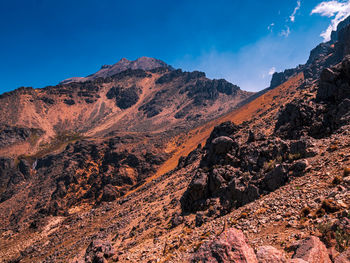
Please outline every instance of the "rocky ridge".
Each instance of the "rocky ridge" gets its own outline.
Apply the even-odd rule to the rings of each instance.
[[[339,23],[336,30],[332,32],[330,41],[320,44],[311,51],[308,61],[304,65],[300,65],[295,68],[286,70],[282,72],[277,72],[273,74],[270,85],[270,88],[274,88],[287,80],[292,76],[298,73],[303,72],[306,78],[310,82],[314,80],[318,79],[323,69],[329,67],[333,66],[339,63],[344,57],[346,55],[350,53],[349,44],[349,29],[350,19],[346,18],[345,20]]]

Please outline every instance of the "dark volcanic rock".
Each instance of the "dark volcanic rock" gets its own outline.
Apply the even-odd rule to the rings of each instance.
[[[108,99],[114,99],[116,100],[116,104],[119,108],[124,109],[126,109],[136,104],[139,99],[139,94],[141,91],[141,89],[134,86],[128,88],[124,88],[117,86],[112,88],[108,91],[106,95]]]
[[[228,152],[231,148],[234,142],[230,137],[222,136],[219,137],[214,139],[211,144],[212,146],[212,150],[214,154],[224,154]]]
[[[31,138],[34,140],[45,132],[41,131],[43,130],[32,128],[18,127],[14,126],[10,126],[4,125],[6,126],[0,126],[0,147],[8,146],[19,142],[23,142]]]
[[[65,104],[70,105],[74,105],[75,103],[76,102],[72,99],[65,99],[64,102]]]
[[[30,177],[30,167],[28,167],[26,161],[21,161],[20,170],[18,168],[15,164],[14,160],[9,158],[0,157],[0,203],[10,198],[15,192],[15,186],[24,181]]]
[[[103,263],[107,262],[106,259],[108,259],[114,256],[115,255],[115,251],[113,247],[110,243],[111,242],[100,240],[93,240],[90,244],[86,250],[85,257],[85,262],[88,263]]]
[[[174,213],[172,216],[171,220],[170,221],[170,228],[172,228],[176,227],[181,224],[182,224],[184,220],[183,216],[182,216],[178,213]]]
[[[82,140],[72,144],[68,144],[65,150],[60,153],[48,155],[38,159],[35,169],[35,177],[31,176],[32,172],[32,159],[20,159],[16,166],[14,160],[6,158],[0,158],[0,202],[4,201],[11,197],[18,189],[20,183],[26,180],[36,180],[36,185],[31,190],[30,196],[35,196],[41,202],[35,209],[39,215],[66,215],[69,208],[83,202],[89,202],[97,205],[103,202],[111,202],[118,198],[134,185],[139,184],[145,180],[145,178],[156,171],[156,167],[164,162],[166,155],[152,153],[152,152],[134,154],[124,150],[116,150],[121,140],[116,140],[110,139],[108,143],[104,142],[98,143],[92,141]]]
[[[275,72],[272,76],[271,82],[270,84],[270,88],[274,88],[278,86],[286,81],[291,77],[296,74],[302,71],[302,67],[298,66],[297,68],[293,69],[288,69],[283,72]]]
[[[108,202],[113,201],[118,197],[120,196],[115,188],[111,184],[107,184],[107,185],[103,187],[103,189],[101,201],[105,201]]]
[[[281,137],[291,139],[297,139],[304,135],[308,135],[317,138],[327,136],[334,132],[341,127],[350,124],[350,64],[350,57],[345,57],[341,63],[334,67],[323,70],[320,78],[319,85],[316,95],[316,99],[310,101],[296,100],[286,105],[280,112],[275,128],[275,132]]]
[[[204,154],[200,163],[201,167],[196,172],[186,191],[181,199],[182,208],[184,212],[192,212],[200,210],[204,210],[214,203],[218,206],[222,213],[226,213],[233,208],[242,206],[259,198],[261,194],[265,194],[274,190],[287,183],[291,176],[299,176],[303,175],[307,166],[307,161],[296,160],[313,154],[308,150],[309,144],[303,140],[293,141],[285,141],[278,138],[265,138],[253,143],[244,143],[240,144],[235,136],[239,127],[229,122],[227,122],[215,127],[204,148]]]

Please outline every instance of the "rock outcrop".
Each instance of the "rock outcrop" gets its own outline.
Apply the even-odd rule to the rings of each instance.
[[[239,137],[238,132],[240,127],[228,122],[227,122],[215,127],[204,148],[205,153],[201,161],[201,166],[196,172],[187,190],[181,199],[183,210],[187,212],[191,211],[204,210],[211,206],[217,207],[223,213],[230,211],[230,209],[239,207],[257,199],[260,195],[268,193],[275,190],[294,177],[303,175],[308,166],[307,160],[302,159],[313,155],[310,143],[305,139],[288,141],[277,138],[261,138],[258,140],[252,139],[251,133],[249,137],[254,142],[239,142]]]
[[[86,250],[84,261],[84,262],[89,263],[104,263],[108,262],[107,259],[109,259],[115,255],[115,251],[111,244],[107,241],[97,239],[92,241]]]
[[[277,134],[284,138],[295,139],[299,138],[304,135],[308,135],[317,138],[327,136],[334,132],[341,127],[346,126],[350,124],[350,88],[349,84],[350,78],[350,57],[346,56],[341,63],[331,68],[327,68],[322,71],[315,99],[305,100],[300,99],[286,105],[279,114],[275,130]]]
[[[293,258],[299,258],[305,260],[306,262],[313,263],[331,263],[326,246],[316,237],[312,236],[309,236],[311,237],[307,238],[300,243],[294,255],[293,254]]]
[[[200,248],[193,257],[192,262],[219,262],[224,263],[228,262],[247,263],[258,263],[256,256],[253,249],[247,244],[246,239],[244,235],[241,231],[232,228],[227,230],[222,233],[215,239],[211,242],[204,244]]]

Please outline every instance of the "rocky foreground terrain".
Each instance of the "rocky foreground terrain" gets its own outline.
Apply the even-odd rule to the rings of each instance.
[[[176,70],[158,60],[144,58],[131,62],[124,59],[112,66],[105,66],[98,72],[85,78],[67,79],[57,86],[37,90],[25,88],[1,95],[0,170],[0,259],[4,262],[259,262],[334,262],[339,263],[350,262],[350,43],[348,38],[350,27],[348,18],[334,31],[331,42],[321,44],[312,51],[306,64],[275,75],[269,88],[257,94],[250,94],[223,80],[209,80],[200,72],[184,72]]]

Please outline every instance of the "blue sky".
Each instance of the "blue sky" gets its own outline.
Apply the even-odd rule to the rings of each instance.
[[[71,1],[61,0],[0,0],[0,77],[1,81],[0,93],[14,89],[20,86],[31,86],[37,88],[55,84],[64,79],[75,76],[85,76],[95,72],[104,64],[112,64],[124,57],[132,60],[142,56],[156,57],[175,67],[190,71],[195,70],[205,71],[209,78],[224,78],[246,90],[257,91],[268,86],[273,70],[280,71],[306,62],[311,49],[324,40],[319,34],[338,22],[340,9],[347,13],[347,1],[328,1],[325,6],[317,6],[323,1],[309,0],[282,0],[247,1],[230,0],[202,1],[179,0],[175,1],[159,0],[140,1],[98,0]]]

